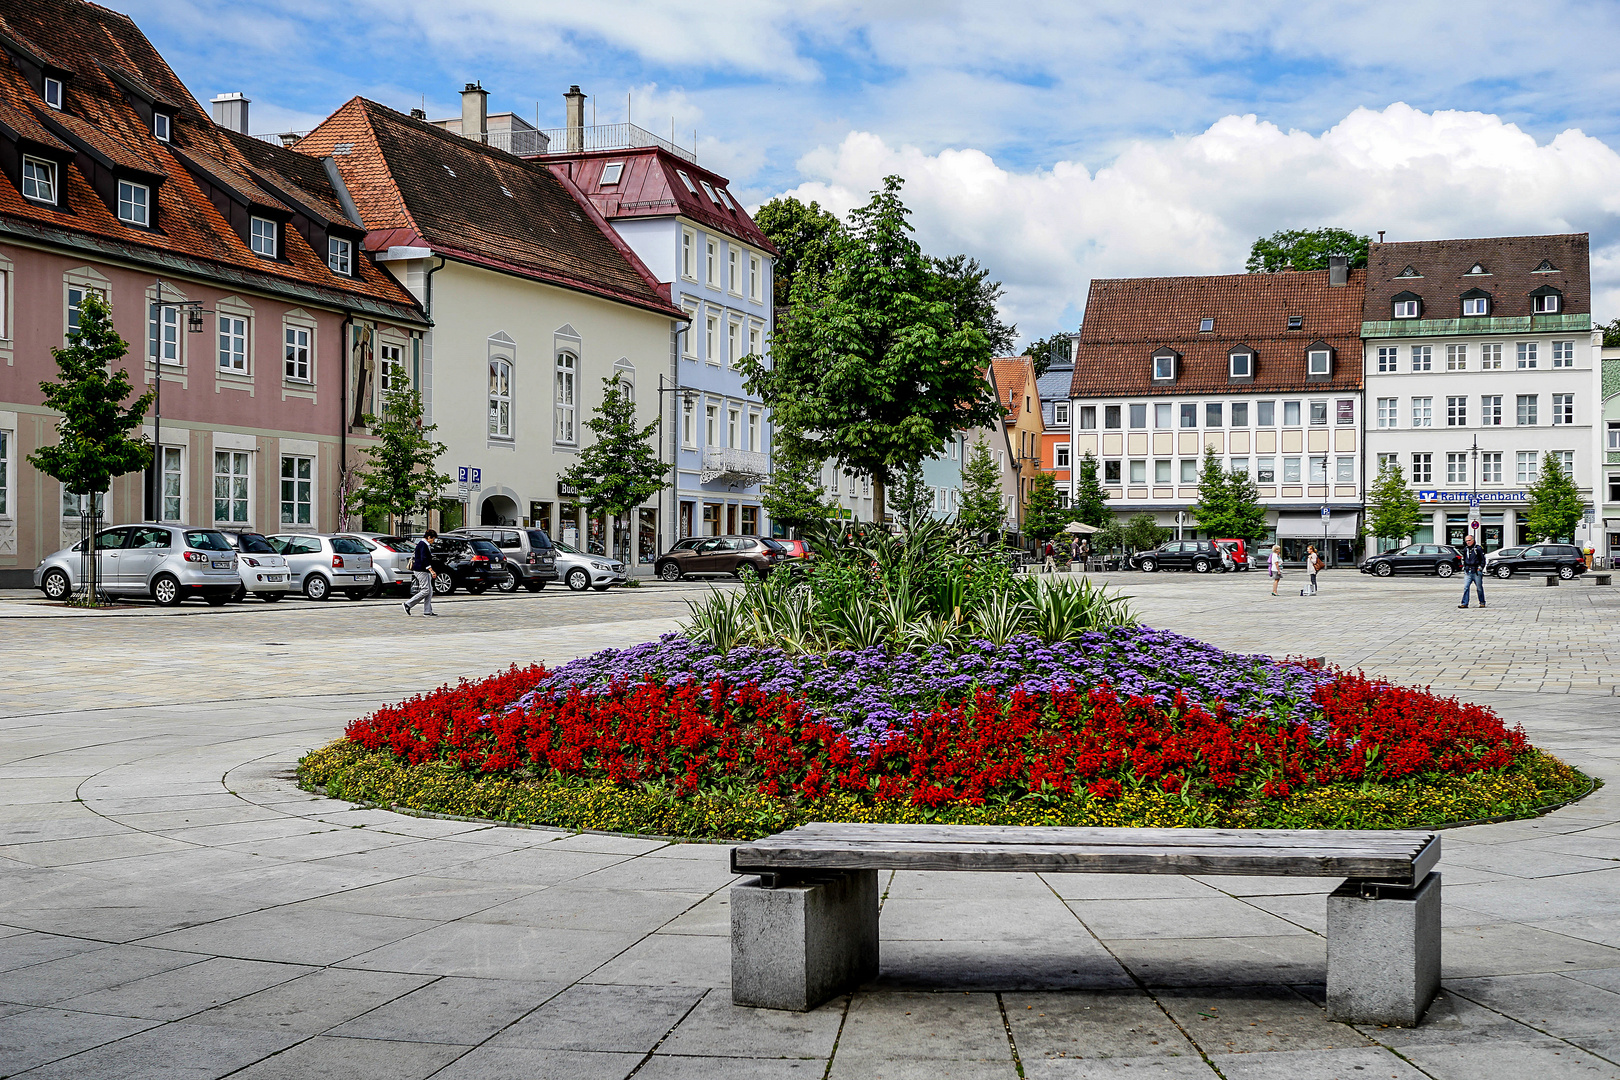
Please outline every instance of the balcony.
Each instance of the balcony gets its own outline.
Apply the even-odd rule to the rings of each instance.
[[[565,127],[542,129],[538,132],[554,149],[548,152],[557,154],[655,147],[692,162],[696,162],[695,152],[680,147],[672,142],[631,123],[571,128]],[[545,148],[534,153],[548,153]],[[517,154],[524,151],[512,150]]]
[[[760,482],[769,476],[770,464],[768,455],[759,452],[720,447],[712,447],[704,450],[700,482],[705,483],[723,481],[734,486],[747,486]]]
[[[1488,334],[1588,333],[1591,329],[1591,315],[1583,313],[1517,316],[1492,316],[1461,318],[1365,321],[1361,325],[1361,338],[1391,338],[1449,336]]]

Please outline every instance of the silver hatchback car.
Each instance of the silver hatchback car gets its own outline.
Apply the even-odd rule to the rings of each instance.
[[[604,555],[587,554],[563,542],[552,540],[555,551],[555,570],[572,591],[583,591],[590,589],[603,592],[613,585],[626,583],[627,576],[623,562]]]
[[[282,533],[268,537],[270,545],[287,558],[290,585],[312,600],[325,601],[333,590],[341,590],[352,600],[364,599],[371,591],[375,582],[369,544],[355,536]]]
[[[179,605],[189,596],[201,596],[212,606],[222,605],[232,598],[241,586],[236,551],[219,530],[159,524],[137,524],[109,528],[96,535],[98,574],[101,590],[111,595],[149,596],[163,606]],[[84,541],[50,555],[34,570],[34,584],[50,599],[63,599],[79,586],[84,559]]]

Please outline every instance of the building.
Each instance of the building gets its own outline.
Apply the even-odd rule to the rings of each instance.
[[[1267,512],[1270,535],[1280,541],[1288,558],[1301,559],[1308,544],[1317,543],[1330,564],[1354,562],[1360,530],[1364,471],[1360,443],[1362,388],[1360,328],[1365,274],[1337,260],[1328,271],[1186,277],[1093,280],[1076,345],[1070,407],[1072,458],[1095,453],[1112,508],[1123,517],[1145,512],[1191,539],[1199,534],[1189,509],[1197,500],[1200,457],[1210,447],[1227,468],[1252,476]]]
[[[990,378],[998,400],[1006,410],[1005,429],[1013,463],[1018,476],[1012,519],[1014,532],[1021,529],[1034,481],[1041,471],[1043,426],[1041,401],[1032,359],[1027,356],[995,358],[991,363]]]
[[[417,299],[434,323],[423,343],[419,385],[456,479],[466,470],[467,487],[445,492],[451,502],[445,521],[539,526],[581,550],[608,551],[649,571],[653,558],[672,538],[660,534],[657,498],[636,510],[628,534],[609,535],[613,523],[589,513],[558,476],[575,463],[591,435],[585,425],[604,398],[605,381],[617,375],[634,397],[641,426],[658,418],[658,377],[668,370],[686,318],[660,283],[559,165],[551,167],[514,156],[486,139],[487,96],[475,83],[464,92],[461,135],[357,96],[296,144],[298,152],[334,161],[365,224],[364,248]]]
[[[1071,389],[1073,378],[1072,361],[1053,362],[1036,380],[1042,417],[1042,427],[1039,469],[1053,476],[1060,506],[1068,506],[1073,496],[1075,482],[1078,476],[1079,462],[1073,458],[1070,427]]]
[[[1604,485],[1604,500],[1601,513],[1603,533],[1601,542],[1594,540],[1593,547],[1597,554],[1608,558],[1608,566],[1615,567],[1620,559],[1620,348],[1605,346],[1602,350],[1601,369],[1603,413],[1602,481]]]
[[[1528,487],[1537,480],[1545,452],[1557,453],[1589,501],[1597,485],[1601,401],[1601,333],[1592,331],[1587,234],[1373,244],[1370,250],[1362,328],[1366,382],[1368,468],[1374,478],[1383,461],[1398,461],[1429,515],[1409,541],[1461,544],[1477,511],[1481,541],[1488,550],[1529,540],[1522,521]],[[1586,525],[1575,539],[1604,547],[1596,529]]]
[[[77,540],[92,494],[71,492],[27,463],[28,455],[55,441],[56,416],[43,407],[39,383],[57,375],[50,349],[63,345],[89,293],[110,302],[115,330],[132,346],[124,361],[137,394],[158,386],[162,402],[143,432],[157,443],[153,470],[117,479],[99,503],[106,524],[149,520],[266,531],[339,529],[344,522],[340,499],[369,432],[354,416],[354,394],[384,340],[404,363],[414,363],[426,321],[412,296],[362,254],[363,229],[329,160],[301,156],[243,135],[249,102],[236,93],[215,99],[223,127],[195,100],[130,18],[81,0],[0,0],[0,245],[0,585],[27,585],[40,558]]]
[[[668,536],[771,533],[761,501],[760,484],[770,474],[770,417],[759,399],[747,392],[738,363],[746,355],[767,356],[772,328],[772,281],[776,249],[730,192],[726,178],[697,164],[692,153],[631,124],[584,126],[585,95],[574,85],[565,96],[567,126],[540,133],[551,149],[538,159],[565,173],[634,252],[688,320],[677,349],[658,372],[665,460],[677,463],[663,527]]]

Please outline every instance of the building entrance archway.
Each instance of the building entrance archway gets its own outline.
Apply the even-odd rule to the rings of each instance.
[[[479,523],[485,526],[517,526],[519,522],[518,506],[512,498],[499,494],[491,494],[484,499],[480,508]]]

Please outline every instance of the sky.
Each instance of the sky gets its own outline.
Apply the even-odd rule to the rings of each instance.
[[[1620,3],[1543,1],[1536,4],[1283,0],[976,3],[963,0],[708,0],[704,3],[568,0],[101,0],[135,19],[201,102],[231,90],[251,97],[254,133],[307,129],[355,94],[435,118],[459,115],[459,89],[476,79],[490,92],[489,108],[561,126],[564,91],[580,84],[597,124],[631,121],[691,148],[752,206],[785,192],[847,213],[889,174],[901,174],[918,239],[930,254],[969,253],[1005,284],[1004,314],[1027,340],[1078,328],[1091,278],[1240,272],[1253,239],[1280,229],[1331,225],[1393,240],[1590,231],[1595,319],[1620,315],[1620,69],[1604,60],[1620,51]]]

